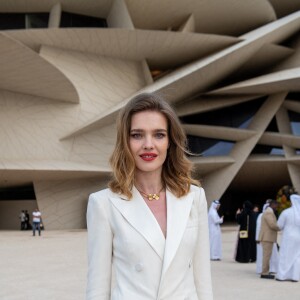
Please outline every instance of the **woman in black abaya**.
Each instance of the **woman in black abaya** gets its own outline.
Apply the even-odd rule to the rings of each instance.
[[[238,209],[236,216],[237,223],[240,225],[237,246],[236,250],[235,259],[238,262],[243,263],[256,262],[256,242],[255,238],[256,226],[256,216],[252,209],[252,203],[249,201],[245,201],[243,205],[243,210]],[[244,238],[240,238],[240,231],[248,231],[248,237]]]

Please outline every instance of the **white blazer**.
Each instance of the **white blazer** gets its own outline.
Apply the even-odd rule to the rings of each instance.
[[[179,199],[167,190],[166,194],[167,208],[167,237],[165,238],[158,223],[142,197],[135,187],[132,189],[133,196],[131,200],[108,189],[103,190],[90,195],[87,212],[88,238],[88,271],[87,300],[213,300],[212,296],[207,211],[207,206],[204,189],[192,186],[190,192],[185,196]]]

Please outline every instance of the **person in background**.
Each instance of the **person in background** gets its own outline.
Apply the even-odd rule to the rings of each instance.
[[[256,242],[255,238],[256,226],[256,216],[253,211],[253,207],[251,201],[245,201],[243,204],[243,210],[238,209],[236,213],[236,218],[237,222],[240,226],[239,231],[247,231],[247,237],[242,237],[239,233],[235,255],[235,261],[242,263],[256,262]]]
[[[25,210],[25,230],[29,230],[30,228],[30,218],[29,214],[27,210]]]
[[[279,257],[278,271],[275,279],[280,281],[287,280],[296,282],[300,280],[300,196],[296,194],[292,194],[290,198],[292,206],[289,208],[284,210],[280,215],[277,224],[279,228],[283,231],[282,236],[280,248]]]
[[[206,197],[203,188],[197,186],[199,183],[191,177],[191,163],[186,156],[186,136],[175,112],[162,97],[153,93],[143,93],[130,100],[119,114],[117,124],[117,141],[110,160],[113,172],[113,177],[108,188],[90,195],[87,212],[88,242],[88,261],[87,300],[117,300],[190,299],[213,300],[211,280],[209,249],[209,238]]]
[[[19,215],[20,223],[20,230],[24,230],[25,228],[25,218],[26,218],[24,210],[23,209]]]
[[[280,230],[276,222],[276,217],[275,213],[278,207],[278,204],[276,200],[271,200],[268,207],[265,210],[262,216],[261,221],[261,227],[258,239],[262,246],[263,252],[263,260],[262,267],[261,278],[268,279],[273,279],[276,277],[272,274],[270,274],[270,260],[272,253],[274,243],[277,243],[277,232]]]
[[[222,248],[221,231],[220,224],[224,223],[223,222],[224,216],[220,217],[218,213],[218,211],[220,207],[220,201],[218,200],[214,200],[211,204],[208,214],[209,229],[210,245],[210,259],[213,260],[221,260],[222,256]]]
[[[257,218],[260,213],[260,209],[259,205],[255,204],[257,205],[254,205],[253,210],[253,212],[256,218]]]
[[[37,207],[34,212],[32,214],[33,233],[33,236],[35,236],[35,232],[37,228],[38,229],[39,235],[40,237],[41,235],[41,226],[40,228],[41,220],[41,213],[38,209]]]
[[[261,227],[261,219],[263,214],[267,207],[269,207],[269,203],[273,200],[272,199],[268,199],[264,205],[263,208],[262,213],[259,214],[257,219],[256,228],[256,233],[257,249],[256,270],[257,275],[262,273],[262,260],[263,252],[261,243],[259,241],[259,235]],[[278,248],[276,243],[273,244],[272,254],[270,260],[270,273],[277,273],[278,263]]]

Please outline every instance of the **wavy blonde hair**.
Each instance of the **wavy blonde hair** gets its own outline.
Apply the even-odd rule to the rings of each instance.
[[[117,121],[117,139],[115,148],[110,159],[110,163],[113,170],[113,177],[109,184],[110,189],[114,192],[125,195],[130,199],[132,195],[131,191],[134,184],[135,176],[135,161],[130,149],[129,143],[131,126],[131,120],[133,115],[139,112],[146,111],[156,111],[164,115],[167,119],[168,125],[169,146],[167,156],[162,169],[162,180],[169,190],[178,197],[186,195],[189,191],[191,184],[199,185],[199,182],[191,177],[192,164],[185,155],[189,153],[186,149],[187,142],[185,133],[176,114],[169,104],[158,94],[150,93],[142,93],[131,99],[119,114]]]

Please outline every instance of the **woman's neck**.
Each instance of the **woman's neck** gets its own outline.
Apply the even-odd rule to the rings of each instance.
[[[164,185],[161,176],[161,174],[153,173],[138,172],[135,177],[135,185],[137,189],[142,191],[146,193],[156,193],[162,189]]]

